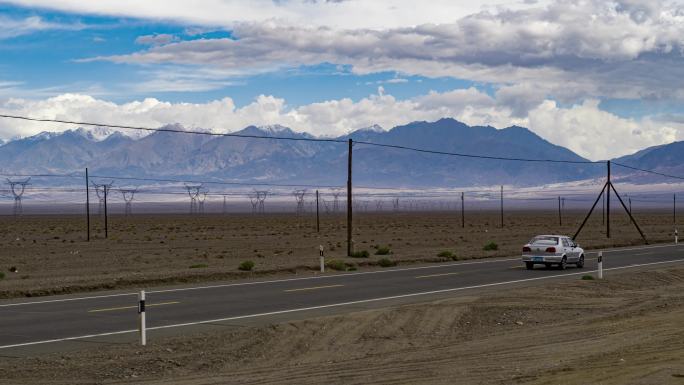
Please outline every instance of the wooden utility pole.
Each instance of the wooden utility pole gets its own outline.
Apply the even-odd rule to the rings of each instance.
[[[610,159],[607,163],[607,182],[605,187],[606,189],[606,234],[607,238],[610,238],[610,192],[612,183],[611,182],[611,163]]]
[[[500,210],[501,224],[501,228],[505,227],[504,226],[504,216],[503,197],[503,185],[501,186],[500,199]]]
[[[89,183],[88,168],[85,169],[86,189],[86,213],[87,235],[87,240],[89,243],[90,239],[90,213],[89,192]]]
[[[461,195],[461,216],[462,228],[466,227],[465,226],[464,208],[464,192],[462,192]]]
[[[316,224],[317,232],[320,232],[320,228],[319,211],[319,192],[320,191],[316,190]]]
[[[559,195],[558,200],[558,208],[559,222],[559,226],[562,226],[562,219],[561,202],[561,198]]]
[[[104,215],[105,235],[106,240],[108,237],[108,219],[107,204],[108,186],[104,184],[103,190],[104,188]]]
[[[350,138],[348,141],[348,169],[347,192],[347,255],[350,257],[353,251],[352,230],[352,188],[352,154],[353,140]]]

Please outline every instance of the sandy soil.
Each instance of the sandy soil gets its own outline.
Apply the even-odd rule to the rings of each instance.
[[[355,249],[370,251],[370,258],[358,259],[346,258],[346,232],[344,216],[323,216],[320,233],[316,233],[314,216],[276,215],[214,215],[200,216],[178,215],[154,215],[114,216],[110,218],[109,239],[104,239],[101,217],[92,217],[93,240],[85,243],[85,219],[78,216],[50,216],[0,217],[0,272],[5,272],[5,278],[0,280],[0,297],[32,296],[92,290],[231,279],[269,274],[316,274],[318,263],[318,245],[325,245],[327,259],[341,259],[362,269],[371,268],[380,257],[373,255],[379,245],[391,248],[391,259],[404,263],[442,261],[437,255],[444,250],[452,251],[457,259],[517,255],[521,247],[531,236],[543,233],[560,233],[573,235],[585,213],[566,212],[563,226],[559,226],[556,212],[510,212],[506,214],[504,229],[500,228],[498,212],[468,213],[466,228],[461,228],[460,213],[407,213],[357,214],[354,223]],[[613,238],[606,240],[600,213],[589,221],[578,240],[584,248],[640,244],[641,239],[625,214],[615,214],[612,221]],[[673,227],[670,213],[638,213],[639,222],[651,241],[671,241]],[[245,260],[253,260],[256,265],[253,272],[238,271],[238,265]],[[498,250],[484,252],[483,247],[488,242],[497,242]],[[19,272],[9,272],[15,266]]]
[[[1,384],[146,384],[150,385],[267,384],[454,384],[683,384],[684,378],[684,267],[651,271],[614,274],[602,281],[575,280],[507,290],[500,292],[293,322],[269,326],[155,339],[145,350],[132,344],[100,347],[63,356],[58,354],[0,361]]]

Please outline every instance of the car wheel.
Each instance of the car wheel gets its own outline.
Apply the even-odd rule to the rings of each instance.
[[[534,268],[534,264],[531,262],[525,262],[526,269],[528,270],[532,270]]]
[[[577,261],[577,265],[576,263],[577,268],[583,268],[584,266],[584,255],[581,255],[578,262]]]
[[[561,270],[565,270],[567,266],[567,262],[566,257],[563,257],[559,265],[559,269]]]

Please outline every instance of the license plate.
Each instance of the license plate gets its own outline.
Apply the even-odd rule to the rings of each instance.
[[[537,262],[543,262],[544,260],[544,258],[542,257],[532,257],[532,261]]]

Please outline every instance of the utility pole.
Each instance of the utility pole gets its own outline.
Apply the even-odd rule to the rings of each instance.
[[[559,226],[562,226],[562,219],[561,202],[561,198],[559,195],[558,200],[558,208],[559,222]]]
[[[462,192],[461,195],[461,216],[462,228],[465,228],[465,224],[464,209],[464,192]]]
[[[605,187],[606,189],[606,232],[607,238],[610,238],[610,192],[612,183],[611,182],[611,163],[610,159],[607,163],[607,182]]]
[[[104,214],[105,234],[105,239],[109,238],[108,237],[108,223],[107,202],[107,198],[109,187],[108,185],[104,185]]]
[[[85,169],[86,189],[86,213],[87,235],[87,240],[89,243],[90,239],[90,213],[89,192],[89,183],[88,168]]]
[[[504,226],[504,216],[503,197],[503,185],[501,186],[500,201],[500,206],[501,228],[505,227]]]
[[[316,190],[316,226],[317,232],[320,232],[320,228],[319,209],[319,190]]]
[[[350,138],[348,141],[348,169],[347,192],[347,255],[351,256],[353,250],[352,237],[352,195],[352,154],[353,140]]]
[[[676,194],[673,194],[673,225],[677,226],[676,225]]]

